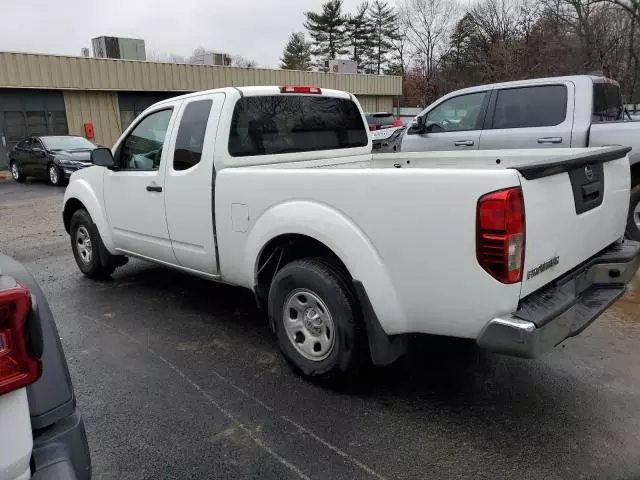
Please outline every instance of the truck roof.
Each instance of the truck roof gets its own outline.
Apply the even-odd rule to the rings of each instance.
[[[281,90],[282,86],[244,86],[240,87],[226,87],[195,92],[173,97],[159,102],[155,105],[160,105],[166,103],[170,103],[177,100],[181,100],[196,97],[201,95],[221,92],[222,93],[239,93],[243,96],[256,96],[277,95],[282,94]],[[342,98],[352,98],[351,94],[343,91],[331,89],[316,87],[320,89],[320,95]],[[318,95],[316,92],[310,95]],[[302,94],[300,93],[292,93],[295,94]]]
[[[568,81],[578,84],[588,81],[592,83],[596,83],[609,82],[616,85],[619,84],[615,81],[602,76],[590,75],[574,75],[570,76],[548,77],[513,81],[479,85],[458,90],[452,93],[460,94],[461,93],[471,93],[484,90],[508,86],[521,86],[534,85],[542,83],[547,83],[555,81],[561,82]]]

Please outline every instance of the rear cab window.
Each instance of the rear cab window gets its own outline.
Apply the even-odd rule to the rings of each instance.
[[[267,96],[245,97],[238,100],[234,108],[231,125],[228,146],[229,154],[234,157],[289,153],[362,147],[368,144],[368,132],[363,121],[360,111],[352,100],[322,95],[281,94]]]
[[[603,81],[594,81],[593,86],[593,99],[592,122],[596,122],[619,121],[624,120],[624,108],[619,85],[612,81],[603,79]]]
[[[492,122],[492,129],[502,129],[543,127],[559,125],[565,121],[567,112],[567,101],[568,95],[566,85],[542,85],[540,86],[531,86],[498,90]]]

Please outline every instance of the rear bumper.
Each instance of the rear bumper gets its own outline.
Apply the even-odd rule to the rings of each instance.
[[[534,358],[557,345],[567,338],[578,334],[586,328],[602,313],[625,293],[626,286],[631,280],[640,266],[640,243],[626,240],[624,243],[616,244],[592,258],[585,264],[561,278],[552,284],[530,295],[521,301],[518,310],[510,314],[492,319],[483,330],[476,341],[480,347],[499,353],[528,358]]]
[[[31,480],[89,480],[91,476],[91,464],[89,450],[83,420],[77,409],[74,413],[63,419],[34,436],[34,443],[32,455],[32,464],[34,471]]]

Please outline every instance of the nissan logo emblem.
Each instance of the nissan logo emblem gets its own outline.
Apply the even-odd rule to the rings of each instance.
[[[584,168],[584,173],[587,180],[590,181],[593,179],[594,175],[594,173],[592,167],[588,165],[587,164]]]

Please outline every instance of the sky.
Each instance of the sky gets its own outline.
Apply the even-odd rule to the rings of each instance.
[[[198,45],[210,50],[242,56],[257,63],[260,67],[276,67],[290,33],[303,30],[304,11],[320,11],[321,0],[100,0],[0,0],[3,21],[0,30],[0,51],[29,52],[80,56],[82,47],[91,47],[91,38],[105,35],[140,38],[145,40],[146,50],[188,56]],[[344,9],[352,12],[361,0],[344,0]]]

